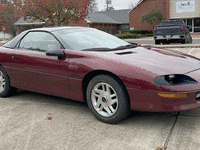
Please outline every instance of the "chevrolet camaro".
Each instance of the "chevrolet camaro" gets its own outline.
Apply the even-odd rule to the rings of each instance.
[[[16,93],[17,89],[21,89],[53,95],[80,101],[86,101],[90,110],[96,118],[103,122],[113,124],[123,120],[129,115],[131,110],[140,111],[149,111],[164,112],[189,110],[200,107],[200,63],[199,59],[183,53],[171,50],[160,49],[151,47],[147,48],[126,42],[110,34],[88,27],[56,27],[52,28],[41,28],[28,30],[23,32],[5,44],[0,49],[0,97],[6,97]]]

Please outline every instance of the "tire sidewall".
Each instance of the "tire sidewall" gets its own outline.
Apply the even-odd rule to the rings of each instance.
[[[192,37],[190,35],[190,43],[192,43]]]
[[[10,81],[8,76],[6,72],[2,66],[0,66],[0,70],[3,74],[5,79],[5,89],[0,93],[0,97],[5,97],[9,95],[10,87]]]
[[[95,77],[90,81],[90,82],[87,89],[86,94],[87,103],[89,108],[96,118],[103,122],[108,123],[117,123],[127,117],[129,113],[130,108],[129,99],[123,87],[124,86],[119,84],[121,83],[117,81],[116,78],[110,77],[112,76],[104,75],[99,75]],[[107,117],[101,116],[95,109],[92,103],[91,96],[91,94],[93,87],[97,84],[101,82],[103,82],[108,84],[116,91],[118,99],[118,108],[116,112],[113,116]]]
[[[161,43],[160,42],[159,40],[155,40],[155,43],[156,45]]]

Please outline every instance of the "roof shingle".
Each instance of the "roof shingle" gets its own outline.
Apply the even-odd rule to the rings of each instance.
[[[38,21],[33,21],[33,19],[29,17],[25,17],[27,18],[25,20],[24,17],[22,17],[17,21],[16,21],[14,25],[33,25],[31,24],[37,25],[35,24],[41,25],[45,23],[40,21],[36,20]]]
[[[129,22],[129,13],[130,9],[125,9],[123,10],[114,10],[108,11],[94,12],[90,12],[86,18],[84,19],[88,22],[86,23],[101,23],[118,24],[128,24]],[[44,22],[34,21],[32,18],[28,17],[25,20],[24,17],[21,17],[16,23],[15,21],[15,25],[23,25],[40,24],[44,24]]]
[[[103,23],[124,24],[128,24],[129,22],[129,13],[127,13],[131,10],[130,9],[126,9],[122,10],[113,10],[109,11],[95,12],[90,12],[86,18],[87,21],[92,23]]]

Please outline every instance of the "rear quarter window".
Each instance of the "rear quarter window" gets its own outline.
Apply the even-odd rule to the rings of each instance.
[[[28,31],[25,31],[21,33],[11,40],[2,46],[4,47],[14,49],[12,48],[16,48],[15,47],[19,41],[27,32]]]

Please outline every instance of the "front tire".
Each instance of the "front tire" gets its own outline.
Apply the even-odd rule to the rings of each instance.
[[[86,93],[87,103],[89,108],[95,117],[99,120],[106,123],[114,124],[119,122],[126,118],[129,115],[130,111],[130,101],[128,95],[124,86],[117,78],[109,75],[99,75],[95,77],[89,82]]]
[[[10,86],[10,81],[8,76],[6,72],[2,66],[0,66],[0,97],[6,97],[11,95],[15,93],[16,93],[17,89]]]

